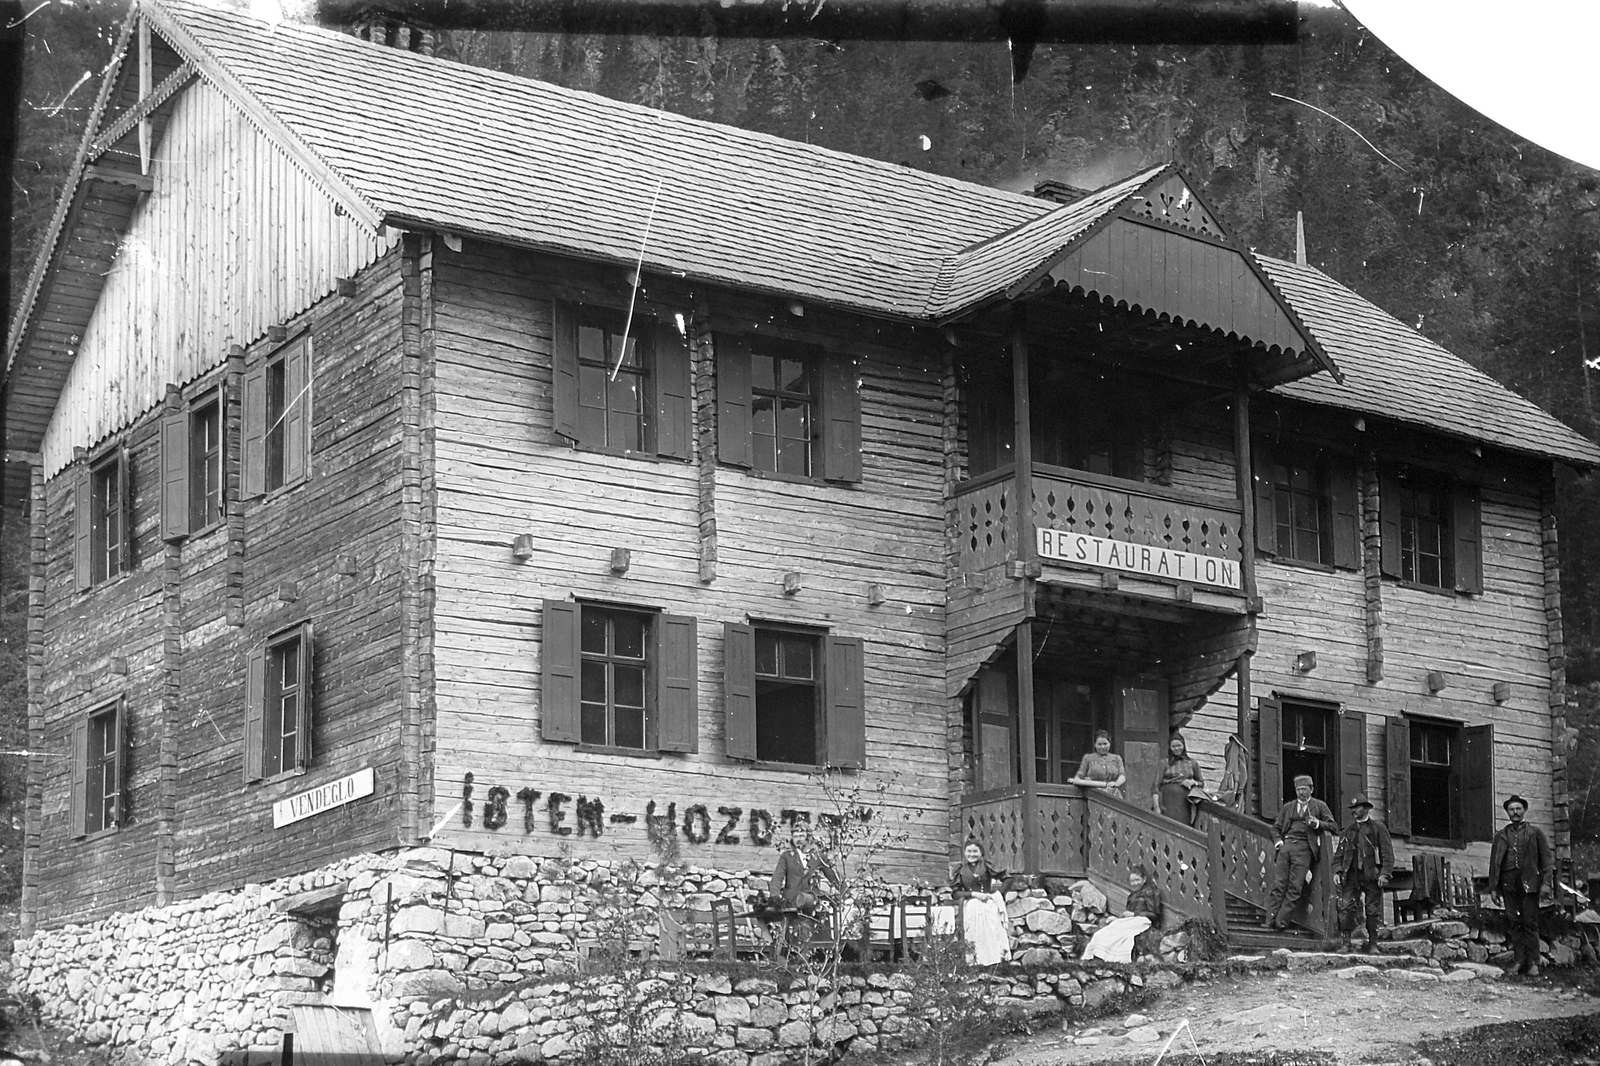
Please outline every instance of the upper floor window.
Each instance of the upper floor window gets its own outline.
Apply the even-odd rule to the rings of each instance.
[[[556,434],[584,448],[630,454],[648,454],[687,460],[691,447],[689,348],[679,319],[659,320],[636,315],[630,324],[621,312],[554,301],[552,307],[553,424]]]
[[[307,768],[312,760],[311,731],[313,719],[313,626],[308,622],[277,634],[250,654],[247,666],[245,775],[247,782]]]
[[[87,836],[118,828],[123,821],[124,803],[124,708],[121,700],[90,712],[86,717],[75,723],[72,745],[73,773],[71,804],[72,831],[74,836]]]
[[[729,624],[724,629],[724,685],[727,755],[737,758],[801,766],[862,767],[866,764],[862,641],[793,626]]]
[[[1477,487],[1433,472],[1404,467],[1385,470],[1380,483],[1380,507],[1383,573],[1402,581],[1429,587],[1473,593],[1482,592],[1480,509]]]
[[[132,569],[132,539],[130,465],[126,451],[117,449],[79,472],[74,483],[75,559],[76,584],[80,590]]]
[[[1361,567],[1360,505],[1354,458],[1293,441],[1257,441],[1253,444],[1257,550],[1280,558],[1350,569]]]
[[[544,602],[541,675],[541,735],[548,740],[630,751],[698,751],[696,620],[620,606],[550,600]]]
[[[187,405],[170,410],[163,416],[161,428],[162,512],[162,536],[166,539],[178,539],[216,524],[222,520],[224,495],[223,406],[220,390],[212,390]]]
[[[312,338],[303,335],[270,354],[263,364],[247,371],[244,381],[242,459],[245,496],[255,496],[294,484],[308,476],[311,442]]]
[[[856,363],[848,356],[777,339],[735,334],[717,335],[718,458],[723,462],[781,476],[845,482],[861,481],[861,415]]]
[[[1029,418],[1032,460],[1036,465],[1060,467],[1123,480],[1146,480],[1151,472],[1151,425],[1149,383],[1131,388],[1122,378],[1083,370],[1042,356],[1030,365]],[[1010,357],[988,355],[981,362],[963,368],[969,476],[978,476],[1014,462],[1016,433],[1015,387]]]

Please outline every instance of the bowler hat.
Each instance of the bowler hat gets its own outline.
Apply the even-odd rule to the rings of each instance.
[[[1347,806],[1352,809],[1359,807],[1365,807],[1370,809],[1374,806],[1364,793],[1356,793]]]
[[[1509,810],[1509,806],[1514,803],[1521,804],[1526,811],[1530,806],[1529,802],[1519,795],[1513,794],[1502,803],[1503,809]]]

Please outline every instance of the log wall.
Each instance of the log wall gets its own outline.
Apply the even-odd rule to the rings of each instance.
[[[218,365],[232,344],[248,344],[333,291],[337,281],[374,262],[393,241],[353,219],[211,83],[198,79],[180,93],[149,171],[153,188],[139,206],[90,319],[42,446],[46,476],[53,476],[72,460],[73,447],[92,447],[159,405],[169,383],[187,384]]]
[[[618,274],[467,243],[462,254],[436,248],[434,257],[437,493],[436,631],[437,733],[435,808],[443,814],[462,801],[468,773],[473,790],[436,840],[460,848],[649,855],[644,815],[674,813],[684,858],[725,868],[771,868],[773,851],[750,843],[751,810],[826,812],[833,802],[808,775],[732,761],[725,752],[722,686],[723,624],[758,619],[813,625],[865,641],[866,771],[835,776],[840,787],[862,786],[881,820],[907,835],[888,857],[905,874],[944,877],[948,827],[944,668],[944,402],[939,349],[898,348],[888,331],[856,330],[843,348],[859,358],[864,471],[859,485],[834,486],[764,477],[716,464],[704,422],[712,405],[697,403],[696,457],[688,463],[574,450],[551,436],[550,295],[627,302]],[[698,620],[699,753],[653,757],[588,751],[540,739],[541,600],[574,596],[691,615]],[[672,301],[647,285],[639,305],[651,313],[694,312],[695,331],[742,327],[830,341],[847,335],[812,308],[802,321],[766,303],[701,292]],[[711,825],[705,844],[680,831],[686,812],[701,804]],[[604,803],[599,836],[576,819],[580,799]],[[697,392],[704,399],[714,364],[702,342],[695,359]],[[607,565],[616,546],[631,550],[631,569],[615,576]],[[525,562],[512,557],[514,539],[531,532],[536,550]],[[868,584],[882,584],[886,602],[869,604]],[[784,576],[797,572],[801,590],[785,595]]]
[[[178,545],[160,541],[159,408],[119,434],[129,450],[136,533],[133,570],[79,593],[73,579],[71,466],[43,485],[42,647],[38,691],[38,747],[64,757],[38,760],[38,831],[29,872],[35,890],[29,920],[48,925],[311,869],[344,855],[397,843],[403,699],[401,602],[407,570],[402,556],[401,271],[395,254],[361,276],[355,296],[326,299],[287,326],[309,328],[315,345],[310,479],[255,500],[238,501],[239,413],[234,369],[257,365],[275,347],[264,342],[238,353],[196,383],[197,389],[233,381],[226,434],[229,517]],[[309,619],[316,626],[312,765],[307,772],[246,786],[243,775],[244,657],[276,631]],[[120,829],[85,840],[73,840],[69,820],[71,722],[120,695],[128,700],[127,817]],[[375,796],[274,830],[272,802],[369,766],[377,773]],[[414,709],[406,743],[415,744]]]

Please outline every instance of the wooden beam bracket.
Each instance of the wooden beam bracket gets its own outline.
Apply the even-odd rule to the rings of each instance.
[[[180,89],[196,76],[197,70],[193,61],[186,60],[138,103],[120,116],[106,131],[91,144],[88,154],[89,161],[96,160],[132,131],[138,123],[147,119]]]
[[[153,181],[148,175],[107,166],[91,165],[85,168],[84,175],[85,180],[95,180],[131,186],[145,192],[153,191]]]

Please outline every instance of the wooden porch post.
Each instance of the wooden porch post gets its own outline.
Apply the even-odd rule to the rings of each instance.
[[[1039,873],[1039,825],[1035,765],[1033,657],[1032,623],[1033,607],[1031,564],[1034,558],[1031,474],[1031,424],[1029,402],[1029,355],[1019,312],[1011,337],[1014,399],[1015,523],[1017,560],[1022,583],[1023,617],[1016,630],[1016,678],[1021,782],[1024,788],[1023,809],[1024,854],[1027,873]]]
[[[1255,614],[1260,610],[1254,563],[1256,517],[1250,430],[1249,391],[1242,378],[1236,386],[1233,404],[1236,464],[1236,482],[1241,509],[1241,528],[1239,532],[1241,548],[1240,571],[1242,592],[1245,596],[1252,628]],[[1239,655],[1236,673],[1237,735],[1241,744],[1248,746],[1248,733],[1250,702],[1250,657],[1248,652]]]

